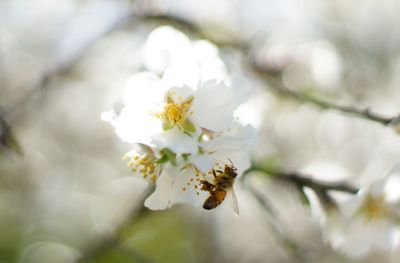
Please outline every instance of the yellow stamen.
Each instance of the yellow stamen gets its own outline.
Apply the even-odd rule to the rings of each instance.
[[[185,114],[183,105],[179,105],[174,103],[169,103],[165,105],[164,112],[165,116],[167,120],[174,124],[182,124],[185,118]]]
[[[384,218],[388,216],[389,212],[389,210],[386,204],[385,205],[384,195],[377,196],[373,196],[369,195],[366,199],[364,205],[363,204],[362,210],[368,220],[374,220]]]
[[[191,106],[193,99],[194,98],[189,98],[182,102],[183,98],[179,97],[179,103],[175,101],[171,96],[175,96],[175,92],[171,92],[168,96],[167,102],[164,107],[163,111],[160,113],[155,114],[156,117],[168,122],[173,125],[179,125],[183,124],[186,119],[192,112],[190,113],[188,112]]]
[[[131,169],[132,172],[136,173],[140,173],[145,179],[149,177],[150,180],[154,183],[155,183],[158,177],[160,170],[161,169],[156,169],[159,167],[157,163],[157,159],[151,149],[149,149],[145,148],[145,152],[142,154],[136,154],[132,156],[129,157],[128,165]]]

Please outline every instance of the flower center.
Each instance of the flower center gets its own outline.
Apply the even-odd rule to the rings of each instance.
[[[363,210],[367,219],[370,220],[374,220],[383,218],[387,217],[389,212],[388,208],[385,204],[384,197],[384,195],[381,195],[376,197],[370,196],[368,196],[363,207]]]
[[[187,111],[190,106],[190,104],[186,103],[181,104],[171,103],[167,103],[164,108],[164,113],[163,111],[164,118],[174,125],[177,124],[182,124],[184,121],[186,116],[185,116]]]
[[[194,98],[192,95],[184,100],[181,96],[176,96],[175,92],[170,92],[166,98],[166,102],[163,109],[160,113],[156,113],[154,117],[161,119],[163,124],[163,128],[165,131],[177,126],[183,131],[189,133],[193,133],[196,129],[194,125],[188,118],[189,115],[193,114],[193,111],[189,111],[192,104]]]

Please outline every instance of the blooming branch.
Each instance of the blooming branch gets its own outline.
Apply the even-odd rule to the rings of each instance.
[[[205,34],[201,28],[185,19],[168,14],[155,14],[149,13],[147,14],[142,14],[140,17],[146,21],[160,21],[163,23],[172,24],[189,31],[193,34],[199,36],[212,42],[222,48],[232,48],[247,56],[242,56],[247,59],[243,62],[253,74],[254,73],[259,77],[267,82],[270,88],[287,97],[295,99],[301,102],[305,102],[310,103],[324,109],[331,109],[375,122],[379,123],[385,126],[392,127],[399,133],[400,127],[400,115],[391,117],[383,116],[377,113],[371,111],[370,107],[364,108],[359,108],[351,106],[338,104],[317,98],[306,93],[292,90],[286,87],[281,78],[282,69],[268,70],[258,63],[256,63],[253,57],[246,54],[251,53],[252,47],[249,45],[250,41],[246,42],[238,40],[232,39],[228,41],[222,41]]]
[[[231,87],[225,65],[219,57],[217,47],[204,40],[191,41],[187,36],[171,27],[165,26],[156,29],[150,34],[144,46],[143,62],[149,71],[136,74],[128,81],[124,96],[125,105],[119,114],[113,111],[103,113],[101,118],[111,124],[122,141],[133,144],[133,149],[124,156],[134,175],[144,178],[156,186],[155,192],[145,201],[145,206],[154,210],[166,209],[177,203],[191,203],[197,205],[203,204],[204,209],[213,209],[220,205],[228,194],[232,194],[234,212],[239,213],[233,191],[234,179],[250,166],[249,151],[255,137],[255,129],[248,125],[246,127],[233,118],[233,113],[243,99],[243,94]]]

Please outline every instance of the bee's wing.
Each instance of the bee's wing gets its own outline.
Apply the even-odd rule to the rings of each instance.
[[[234,212],[237,217],[239,216],[239,207],[235,192],[234,191],[233,187],[230,192],[231,198],[231,206]]]

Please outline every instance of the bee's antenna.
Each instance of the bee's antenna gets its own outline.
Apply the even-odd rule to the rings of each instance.
[[[236,168],[233,163],[231,159],[229,158],[227,158],[229,161],[231,165],[231,167]],[[226,164],[226,163],[220,160],[216,159],[214,160],[220,163],[225,164]]]

